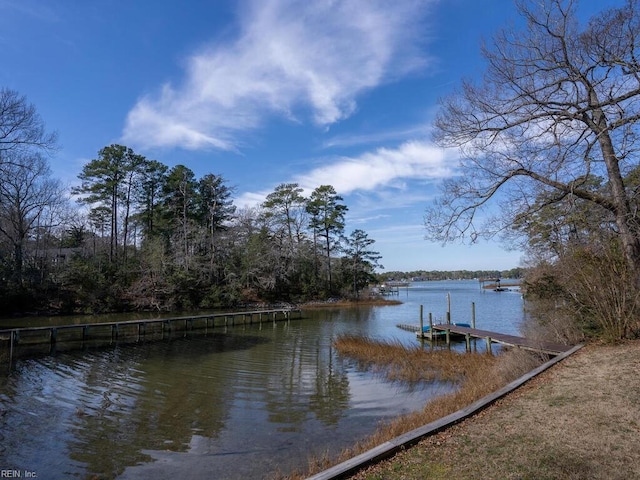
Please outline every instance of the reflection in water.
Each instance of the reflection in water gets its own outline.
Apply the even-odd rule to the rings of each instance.
[[[168,478],[180,475],[187,463],[193,471],[200,465],[202,475],[214,468],[220,478],[233,478],[241,470],[243,478],[256,478],[255,468],[293,468],[318,446],[308,439],[320,432],[339,428],[350,407],[350,375],[348,365],[338,359],[332,348],[326,348],[327,339],[303,336],[304,329],[293,328],[259,330],[258,326],[240,328],[240,332],[223,333],[146,345],[127,346],[89,353],[73,352],[19,363],[17,370],[6,380],[0,405],[9,413],[4,416],[3,435],[13,440],[4,445],[3,461],[15,468],[79,476],[90,474],[117,476],[129,466],[144,464],[125,473],[125,478]],[[362,381],[372,390],[396,389],[360,372],[353,381],[356,385]],[[322,450],[334,448],[325,438]],[[375,406],[366,415],[378,416]],[[279,339],[277,349],[273,345],[275,337]]]
[[[408,301],[403,306],[328,310],[305,313],[305,319],[287,323],[241,326],[216,330],[214,334],[105,349],[61,353],[56,356],[20,361],[10,377],[0,377],[0,467],[35,471],[42,478],[123,478],[127,479],[166,478],[263,478],[270,473],[304,466],[309,455],[334,454],[373,431],[380,421],[420,408],[429,396],[443,392],[444,387],[437,385],[415,388],[389,383],[367,372],[335,352],[330,344],[335,336],[347,332],[395,339],[416,344],[415,335],[396,329],[395,323],[407,323],[416,318],[417,306]],[[498,303],[492,303],[492,316],[499,312]],[[502,296],[499,301],[508,303],[509,297]]]

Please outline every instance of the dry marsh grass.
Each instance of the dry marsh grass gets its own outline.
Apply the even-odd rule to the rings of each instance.
[[[390,459],[355,475],[354,480],[402,479],[406,480],[493,479],[554,479],[565,480],[590,479],[599,480],[640,478],[640,456],[638,452],[640,397],[640,346],[637,341],[613,345],[589,345],[478,414],[423,441]]]
[[[408,347],[396,342],[382,342],[355,336],[344,336],[338,338],[334,343],[339,353],[352,358],[394,381],[423,382],[439,381],[454,382],[458,387],[454,392],[435,398],[426,404],[422,410],[401,416],[390,422],[381,424],[374,434],[341,453],[338,458],[316,457],[308,459],[308,469],[305,473],[298,472],[277,478],[288,480],[302,479],[354,457],[389,440],[461,409],[512,381],[540,364],[543,359],[529,353],[515,350],[496,356],[481,353],[460,353],[447,350],[426,350],[420,347]]]
[[[448,350],[426,350],[419,346],[408,347],[398,342],[382,342],[359,336],[346,335],[337,338],[333,343],[340,354],[355,359],[362,365],[384,374],[389,380],[410,382],[433,381],[458,382],[469,376],[473,376],[476,370],[485,370],[495,363],[495,357],[482,354],[462,354]]]

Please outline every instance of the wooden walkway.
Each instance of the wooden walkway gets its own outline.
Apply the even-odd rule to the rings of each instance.
[[[0,351],[3,343],[7,344],[9,369],[10,369],[17,347],[40,347],[40,353],[55,353],[63,344],[78,345],[82,348],[94,342],[111,344],[121,341],[136,342],[171,338],[176,334],[186,337],[191,332],[205,334],[213,328],[239,324],[246,324],[282,321],[289,321],[295,312],[302,318],[301,310],[293,308],[270,309],[224,313],[214,313],[190,316],[119,321],[32,327],[25,327],[0,330]]]
[[[489,349],[491,343],[497,343],[514,347],[541,352],[554,355],[566,352],[572,349],[573,346],[556,343],[539,341],[522,337],[483,330],[449,324],[439,324],[432,327],[434,331],[438,331],[463,336],[468,339],[473,338],[486,340]]]

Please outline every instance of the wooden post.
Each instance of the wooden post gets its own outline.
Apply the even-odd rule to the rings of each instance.
[[[476,313],[475,302],[472,302],[471,307],[472,305],[472,328],[475,329],[476,327]],[[474,347],[474,351],[477,351],[476,340],[475,336],[473,340]],[[469,346],[469,350],[470,352],[470,348]]]
[[[420,305],[420,313],[419,317],[420,323],[420,338],[423,339],[424,337],[424,329],[423,310],[423,305]]]
[[[472,311],[472,328],[475,329],[476,327],[476,315],[475,302],[473,302],[471,303]]]
[[[470,339],[470,335],[468,332],[465,336],[466,346],[466,351],[469,352],[471,351]]]
[[[450,324],[451,322],[451,302],[450,293],[447,293],[447,324]]]
[[[434,338],[433,325],[433,321],[432,314],[433,313],[429,312],[429,337],[432,342]]]
[[[492,355],[491,339],[490,337],[486,337],[487,354]]]

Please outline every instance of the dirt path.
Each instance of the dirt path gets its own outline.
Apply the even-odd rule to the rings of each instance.
[[[454,426],[385,462],[370,468],[354,477],[358,480],[405,479],[619,479],[640,478],[640,341],[613,346],[588,346],[474,417]]]

